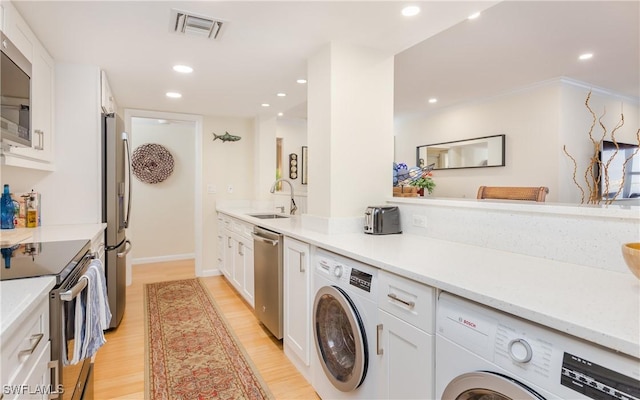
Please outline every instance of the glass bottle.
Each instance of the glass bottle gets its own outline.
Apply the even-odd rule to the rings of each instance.
[[[9,186],[8,184],[5,184],[1,199],[0,200],[0,229],[11,229],[15,228],[14,221],[15,213],[15,209],[14,202],[11,196]]]

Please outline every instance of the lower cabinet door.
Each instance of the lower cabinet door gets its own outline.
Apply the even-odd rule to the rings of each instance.
[[[311,329],[310,312],[310,278],[311,274],[309,258],[310,248],[309,244],[285,237],[284,242],[284,324],[284,344],[295,353],[305,366],[309,366],[309,358]]]
[[[253,307],[255,302],[254,297],[255,290],[254,279],[254,257],[253,244],[250,242],[245,242],[243,246],[243,257],[242,259],[244,271],[244,276],[243,289],[242,293],[248,303]]]
[[[379,341],[378,345],[383,353],[381,357],[382,364],[380,372],[379,391],[381,398],[396,399],[433,399],[434,387],[434,341],[433,336],[384,311],[379,310],[379,320],[381,324],[378,329]]]
[[[227,231],[225,231],[222,236],[223,236],[224,255],[223,260],[223,268],[222,272],[229,281],[232,282],[233,276],[233,268],[235,257],[235,247],[233,241],[233,239]]]

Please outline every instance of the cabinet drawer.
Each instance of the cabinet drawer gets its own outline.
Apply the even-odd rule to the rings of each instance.
[[[49,341],[49,305],[48,296],[42,296],[38,305],[20,324],[15,332],[2,345],[2,374],[1,378],[3,384],[20,383],[14,381],[18,376],[24,376],[24,372],[30,370],[37,358],[41,353],[43,348],[46,347]]]
[[[50,387],[51,380],[49,363],[50,359],[50,343],[48,340],[40,353],[33,352],[33,359],[29,363],[30,365],[24,367],[16,377],[13,383],[9,385],[9,389],[4,389],[11,392],[6,399],[25,400],[44,400],[49,399],[48,393],[56,388]]]
[[[435,315],[435,300],[436,292],[434,288],[390,273],[385,271],[380,271],[378,276],[379,286],[379,308],[395,316],[428,333],[434,333]]]

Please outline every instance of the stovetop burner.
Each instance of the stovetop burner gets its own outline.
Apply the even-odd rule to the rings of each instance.
[[[0,268],[0,281],[43,276],[56,276],[56,285],[62,282],[90,249],[90,240],[70,240],[68,241],[23,243],[8,247],[2,247],[0,251],[2,255],[2,264]]]

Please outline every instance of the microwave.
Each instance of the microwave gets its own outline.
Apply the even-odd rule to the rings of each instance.
[[[32,68],[30,62],[4,34],[0,31],[1,38],[0,43],[1,55],[0,78],[0,127],[2,146],[31,147],[32,138],[30,126],[31,90],[31,76]]]

